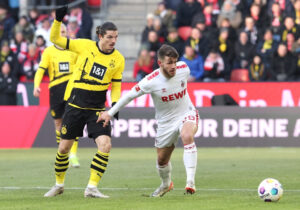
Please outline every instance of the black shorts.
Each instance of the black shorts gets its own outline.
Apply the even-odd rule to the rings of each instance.
[[[50,88],[50,102],[51,116],[55,119],[63,118],[61,117],[63,116],[66,104],[66,101],[64,101],[64,95],[67,84],[67,82],[65,82],[58,85],[54,86]]]
[[[91,138],[95,139],[99,136],[104,135],[111,137],[111,126],[110,122],[106,127],[103,127],[103,121],[96,123],[97,119],[98,119],[99,111],[95,110],[88,110],[76,108],[72,106],[68,105],[66,105],[65,113],[64,114],[62,123],[61,134],[61,138],[64,139],[74,139],[77,137],[82,137],[85,124],[87,124],[88,136]]]

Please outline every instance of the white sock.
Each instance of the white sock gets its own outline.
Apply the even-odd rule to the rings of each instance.
[[[186,170],[187,178],[187,182],[191,182],[195,183],[195,176],[197,164],[197,148],[194,142],[193,143],[186,145],[184,145],[184,149],[183,160]]]
[[[92,185],[88,184],[87,187],[90,188],[96,188],[97,186]]]
[[[172,166],[170,161],[168,164],[161,166],[160,167],[157,163],[157,168],[159,176],[160,176],[162,183],[162,185],[166,187],[170,185],[171,181],[171,176]]]
[[[64,187],[64,184],[57,184],[56,182],[56,186],[60,187]]]

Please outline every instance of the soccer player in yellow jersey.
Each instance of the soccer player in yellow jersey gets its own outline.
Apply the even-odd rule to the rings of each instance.
[[[64,100],[64,95],[67,84],[73,72],[77,59],[77,54],[73,52],[65,50],[55,45],[53,45],[46,48],[43,53],[42,58],[37,71],[35,75],[34,82],[34,87],[33,94],[35,97],[39,97],[41,92],[40,85],[42,79],[45,72],[47,70],[50,78],[49,88],[50,90],[50,104],[51,114],[54,120],[55,127],[56,131],[56,140],[58,145],[61,137],[60,132],[62,122],[62,118],[65,108],[66,103]],[[80,166],[77,156],[78,138],[76,138],[74,143],[71,149],[70,156],[70,160],[71,166],[76,167]],[[61,36],[67,37],[67,33],[65,25],[61,24]]]
[[[43,196],[48,197],[52,197],[57,195],[63,193],[65,176],[69,163],[68,159],[70,149],[76,136],[82,136],[84,125],[87,124],[88,133],[89,137],[94,139],[98,150],[91,163],[90,170],[90,176],[88,184],[84,192],[85,197],[109,198],[109,196],[102,194],[97,187],[106,169],[108,163],[111,146],[111,124],[103,128],[103,121],[97,122],[99,112],[105,110],[106,93],[111,83],[111,100],[114,104],[119,100],[121,93],[121,87],[122,73],[124,69],[125,60],[121,53],[114,48],[118,37],[118,31],[116,26],[110,22],[106,22],[96,28],[96,33],[100,41],[96,42],[88,39],[80,39],[70,40],[60,35],[60,30],[61,22],[67,11],[66,6],[56,10],[56,18],[53,23],[50,35],[50,40],[56,45],[69,50],[78,54],[77,62],[71,79],[67,87],[65,97],[68,98],[67,104],[63,118],[61,132],[61,141],[56,155],[55,168],[56,184]]]

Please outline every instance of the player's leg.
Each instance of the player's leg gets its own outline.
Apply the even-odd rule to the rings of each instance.
[[[154,197],[161,197],[166,193],[173,189],[173,183],[171,180],[171,176],[172,166],[170,161],[171,155],[175,147],[173,144],[172,146],[163,148],[157,148],[157,165],[156,165],[158,173],[162,182],[159,188],[158,188],[153,192],[151,196]]]
[[[65,176],[67,170],[69,165],[69,153],[74,141],[77,136],[82,136],[83,129],[86,122],[85,120],[83,110],[78,109],[67,105],[66,110],[67,110],[62,122],[61,133],[61,139],[56,156],[55,163],[55,171],[56,183],[54,187],[48,192],[43,196],[48,197],[52,197],[63,193]]]
[[[97,112],[94,112],[92,116],[88,119],[93,119],[87,123],[87,127],[89,135],[89,137],[94,138],[97,146],[97,153],[95,154],[91,163],[90,172],[90,176],[88,184],[84,194],[85,197],[109,198],[109,196],[102,194],[98,189],[98,185],[102,177],[106,170],[108,163],[111,146],[111,126],[110,124],[103,129],[103,122],[96,123],[97,117],[98,117]]]
[[[71,148],[74,141],[75,140],[71,140],[61,139],[58,150],[56,155],[55,166],[55,170],[56,184],[43,196],[46,197],[53,197],[57,195],[62,194],[64,190],[64,184],[66,172],[68,168],[69,164],[69,152]]]
[[[58,119],[54,119],[54,123],[56,132],[56,141],[58,145],[60,143],[61,135],[60,131],[62,122],[62,119],[60,118],[56,118]]]
[[[81,167],[80,166],[80,164],[77,156],[78,142],[79,138],[77,136],[71,148],[70,153],[69,162],[70,160],[70,165],[75,168]]]
[[[192,194],[196,192],[195,183],[195,177],[197,162],[197,148],[194,141],[194,136],[197,131],[197,126],[194,122],[188,121],[183,124],[180,135],[184,146],[184,149],[183,160],[186,171],[187,176],[186,193]]]

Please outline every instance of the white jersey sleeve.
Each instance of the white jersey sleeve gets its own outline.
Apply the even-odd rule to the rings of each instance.
[[[110,116],[114,116],[117,112],[125,106],[131,101],[136,98],[146,93],[144,92],[139,88],[139,84],[137,84],[125,95],[121,97],[119,101],[108,111],[108,113]]]
[[[190,70],[187,64],[183,61],[178,61],[177,64],[177,69],[181,69],[179,70],[185,74],[185,78],[188,79],[190,75]]]

